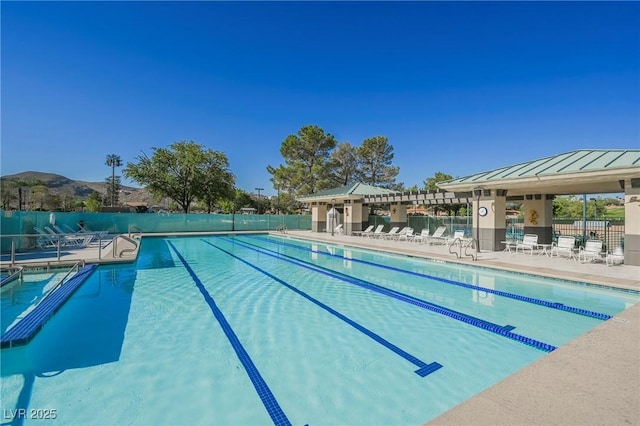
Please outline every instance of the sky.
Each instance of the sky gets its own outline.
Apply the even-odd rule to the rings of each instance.
[[[285,163],[279,149],[283,141],[306,125],[317,125],[340,141],[357,146],[369,137],[386,136],[394,149],[393,165],[401,168],[396,182],[420,186],[438,171],[458,177],[580,149],[640,149],[640,2],[342,2],[21,2],[1,1],[1,117],[0,174],[4,176],[25,171],[56,173],[71,179],[98,182],[112,175],[105,156],[118,154],[126,165],[180,140],[192,141],[227,155],[239,189],[274,195],[266,167]],[[124,178],[124,185],[140,186]]]

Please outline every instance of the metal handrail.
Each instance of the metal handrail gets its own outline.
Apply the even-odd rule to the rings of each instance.
[[[448,249],[450,254],[455,254],[458,259],[463,257],[462,249],[464,248],[464,256],[470,256],[474,261],[477,260],[477,253],[478,243],[475,238],[463,239],[457,236],[449,245]],[[475,250],[475,253],[469,253],[467,249],[472,248]],[[452,249],[455,245],[458,249],[458,251],[452,251]]]
[[[59,282],[42,298],[38,304],[42,303],[47,298],[55,291],[64,284],[65,280],[68,278],[71,273],[75,271],[77,273],[79,270],[79,268],[84,266],[85,264],[84,260],[83,260],[76,262]]]
[[[137,241],[133,239],[121,234],[122,235],[116,235],[113,240],[113,256],[115,259],[117,252],[117,242],[119,238],[123,239],[133,244],[134,248],[125,249],[116,257],[122,257],[122,255],[126,252],[136,251],[137,250],[139,245]]]
[[[9,272],[9,275],[4,279],[0,282],[1,286],[4,286],[12,282],[19,277],[22,282],[23,276],[23,270],[24,268],[20,266],[17,267],[11,267],[7,268]],[[15,273],[10,271],[15,270]]]
[[[131,238],[132,238],[132,230],[137,230],[141,237],[143,232],[138,226],[134,225],[129,225],[128,230],[128,237]]]

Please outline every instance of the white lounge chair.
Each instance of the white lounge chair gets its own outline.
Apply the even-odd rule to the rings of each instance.
[[[59,238],[45,231],[38,227],[33,228],[39,235],[36,240],[36,242],[41,249],[48,248],[57,247],[58,245]]]
[[[584,262],[593,262],[599,260],[603,260],[602,252],[602,248],[603,244],[602,240],[587,240],[584,247],[581,247],[578,254],[578,259]]]
[[[97,235],[101,238],[103,238],[108,235],[108,231],[92,231],[87,229],[82,223],[79,223],[77,224],[81,233],[90,233],[96,235]]]
[[[69,247],[85,247],[92,241],[93,237],[90,235],[85,236],[74,234],[58,233],[46,225],[43,229],[47,232],[55,239],[59,239],[62,246]]]
[[[446,243],[447,245],[451,245],[456,239],[459,239],[464,243],[466,239],[464,230],[455,230],[453,236],[451,236],[447,237]]]
[[[405,232],[401,234],[397,237],[398,241],[403,241],[401,240],[408,241],[412,241],[414,237],[414,232],[413,228],[409,227],[408,227]]]
[[[385,233],[381,233],[381,234],[377,236],[380,238],[390,239],[397,234],[400,229],[399,227],[395,226],[396,227],[392,227],[389,231]]]
[[[575,237],[571,236],[559,236],[557,242],[552,242],[551,253],[552,258],[554,254],[559,258],[561,253],[565,253],[569,259],[574,258],[575,241]]]
[[[334,233],[342,234],[344,232],[343,229],[343,224],[338,224],[334,229]]]
[[[622,264],[624,261],[624,252],[622,247],[616,247],[613,252],[607,254],[605,259],[607,266],[612,266],[618,264]]]
[[[414,242],[423,244],[428,242],[429,234],[429,228],[425,228],[421,230],[420,234],[414,235],[412,239]]]
[[[531,255],[533,254],[533,250],[538,250],[538,234],[525,234],[522,241],[516,244],[516,254],[520,249],[524,254],[525,250],[529,250]]]
[[[373,232],[370,232],[362,235],[369,237],[376,237],[384,233],[383,228],[384,230],[384,224],[381,224],[377,226]]]
[[[395,234],[391,236],[391,238],[396,240],[400,239],[404,236],[405,236],[409,229],[411,229],[410,227],[406,226],[401,229]]]
[[[447,241],[447,237],[444,236],[447,230],[447,226],[442,226],[437,228],[434,232],[428,239],[429,244],[443,244]]]
[[[363,231],[354,231],[353,230],[352,235],[359,236],[364,236],[364,235],[372,232],[374,228],[374,225],[370,225]]]

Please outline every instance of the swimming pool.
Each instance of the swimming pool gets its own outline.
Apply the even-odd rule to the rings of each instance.
[[[144,239],[135,265],[104,265],[98,268],[27,346],[2,350],[2,414],[21,423],[35,422],[34,416],[49,415],[62,424],[422,424],[511,374],[640,300],[638,293],[553,280],[274,236],[256,235]]]
[[[59,269],[55,268],[48,270],[27,270],[23,272],[22,277],[15,280],[2,287],[0,291],[2,295],[0,302],[0,334],[4,333],[14,325],[37,305],[46,295],[65,275],[70,269]]]

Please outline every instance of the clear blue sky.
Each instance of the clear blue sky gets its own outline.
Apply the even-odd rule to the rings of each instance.
[[[420,186],[438,170],[456,177],[583,148],[638,148],[640,128],[640,2],[94,2],[1,2],[2,135],[1,175],[33,170],[60,174],[76,180],[102,181],[111,174],[104,162],[108,154],[118,154],[126,164],[144,152],[151,156],[153,147],[166,147],[177,140],[191,140],[227,154],[239,188],[253,192],[255,187],[265,188],[264,194],[273,194],[266,167],[283,163],[279,150],[282,141],[306,124],[317,124],[340,141],[358,145],[366,138],[379,135],[388,137],[400,170],[397,181]]]

